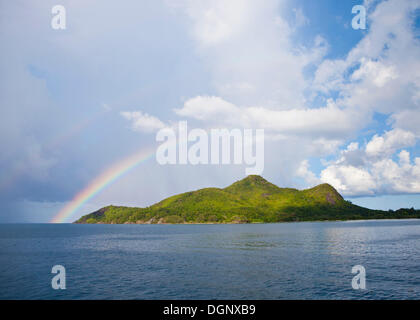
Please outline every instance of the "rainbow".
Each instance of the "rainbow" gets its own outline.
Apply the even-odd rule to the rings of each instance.
[[[143,162],[149,159],[154,155],[155,151],[154,149],[145,149],[143,150],[123,159],[112,165],[91,181],[83,190],[76,194],[74,198],[58,212],[50,222],[51,223],[62,223],[68,221],[80,207],[100,192],[106,187],[111,184],[126,173]]]

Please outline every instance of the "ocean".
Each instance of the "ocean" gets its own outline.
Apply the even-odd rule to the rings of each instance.
[[[420,220],[376,220],[372,221],[280,223],[272,224],[204,225],[98,225],[54,224],[0,224],[0,299],[420,299]],[[53,289],[51,283],[54,275],[51,268],[57,264],[65,267],[66,289]],[[366,289],[354,289],[352,285],[353,274],[351,269],[357,265],[364,266]]]

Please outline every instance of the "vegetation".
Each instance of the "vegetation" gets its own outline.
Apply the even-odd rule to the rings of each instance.
[[[374,219],[420,218],[420,210],[410,209],[404,209],[384,211],[367,209],[353,204],[343,199],[341,195],[329,184],[322,184],[310,189],[300,191],[292,188],[280,188],[259,176],[251,175],[223,189],[215,188],[206,188],[173,196],[146,208],[138,208],[118,206],[107,206],[80,218],[75,223],[166,223],[259,223],[297,221]]]

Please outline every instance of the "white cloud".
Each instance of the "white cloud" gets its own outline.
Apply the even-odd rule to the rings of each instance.
[[[366,154],[371,157],[386,156],[390,156],[395,153],[395,151],[399,149],[413,146],[416,142],[416,138],[414,134],[408,131],[403,130],[399,129],[395,129],[385,133],[383,136],[375,135],[371,140],[366,146]]]
[[[155,117],[141,111],[136,111],[132,112],[120,112],[123,117],[131,122],[131,126],[134,131],[138,131],[148,133],[154,132],[165,127],[165,125],[162,121]]]
[[[369,29],[366,35],[348,54],[344,59],[324,60],[315,73],[313,85],[314,91],[318,90],[324,93],[339,92],[337,103],[346,107],[357,108],[368,116],[374,112],[389,113],[396,115],[407,110],[419,110],[420,106],[420,59],[420,43],[413,33],[412,28],[413,11],[420,8],[420,2],[415,0],[401,1],[390,0],[381,2],[368,14],[369,22]],[[402,121],[395,125],[403,125]]]
[[[400,112],[396,113],[391,116],[393,123],[396,128],[404,128],[416,134],[416,136],[420,136],[420,110],[418,109],[416,110],[404,110]]]
[[[376,184],[375,181],[369,172],[365,169],[352,166],[340,165],[331,165],[322,171],[320,179],[322,182],[331,184],[341,193],[345,195],[356,195],[360,194],[365,195],[373,195],[376,188]]]
[[[308,160],[303,160],[298,167],[296,172],[297,176],[304,178],[308,184],[312,186],[316,185],[320,183],[320,179],[311,171],[309,169],[309,164]]]
[[[420,158],[416,157],[413,162],[410,159],[410,153],[406,150],[401,150],[402,148],[413,146],[415,142],[414,135],[409,132],[395,129],[387,132],[382,136],[375,135],[363,148],[359,148],[358,143],[350,143],[345,150],[341,151],[339,157],[334,161],[326,163],[326,168],[320,172],[319,180],[331,184],[340,192],[348,196],[362,196],[380,194],[420,193]],[[306,162],[301,164],[297,174],[306,179],[308,183],[312,184],[317,178],[309,169]],[[398,161],[391,159],[395,156],[398,156]]]
[[[180,6],[190,19],[194,39],[196,43],[196,50],[208,68],[216,95],[237,105],[262,105],[277,109],[283,109],[303,107],[305,100],[304,90],[309,86],[304,74],[304,67],[317,62],[326,52],[326,42],[318,36],[312,43],[296,46],[293,41],[293,36],[296,31],[285,18],[287,1],[271,0],[264,1],[242,0],[225,1],[221,0],[211,1],[186,1]],[[308,23],[301,10],[296,10],[297,19],[300,24]]]
[[[303,76],[303,70],[309,64],[316,64],[324,55],[329,46],[320,37],[316,38],[313,45],[302,49],[292,45],[293,29],[282,16],[282,6],[279,2],[271,1],[257,7],[253,2],[234,2],[226,9],[217,5],[210,10],[208,3],[195,5],[188,2],[186,7],[192,19],[195,32],[195,38],[199,44],[198,52],[202,55],[212,71],[217,95],[209,97],[200,96],[187,100],[183,107],[174,111],[179,115],[196,119],[210,125],[264,128],[271,137],[280,140],[291,136],[312,137],[314,141],[323,141],[326,149],[335,150],[340,142],[354,135],[369,123],[374,112],[386,112],[396,114],[415,106],[419,74],[413,66],[418,65],[419,47],[406,21],[411,11],[420,5],[413,0],[403,4],[396,1],[381,2],[370,14],[369,29],[366,35],[349,53],[344,59],[324,60],[317,69],[313,81]],[[304,94],[305,90],[320,91],[328,96],[332,92],[340,92],[338,99],[328,101],[324,107],[316,108],[307,107],[311,103]],[[301,11],[295,9],[296,19],[303,24],[308,23]],[[379,141],[374,140],[368,148],[371,153]],[[215,11],[220,12],[217,16],[217,24],[213,20]],[[221,28],[225,23],[231,26],[229,30]],[[413,137],[403,137],[411,142]],[[209,28],[213,22],[216,28]],[[403,121],[393,122],[400,125]]]
[[[204,121],[222,121],[233,122],[233,117],[237,117],[241,111],[238,107],[233,104],[226,101],[219,97],[213,96],[199,96],[189,99],[185,102],[183,107],[179,109],[174,109],[175,113],[181,116],[189,117]]]
[[[251,107],[240,107],[226,101],[219,97],[210,96],[197,96],[197,97],[187,100],[182,108],[174,110],[179,115],[192,118],[203,121],[209,124],[241,127],[260,128],[264,128],[268,133],[277,134],[281,133],[288,135],[309,135],[314,138],[334,139],[345,136],[364,123],[363,118],[359,114],[348,109],[342,109],[335,105],[332,100],[328,102],[326,106],[321,108],[303,109],[276,110],[265,107],[249,106]]]
[[[193,30],[193,34],[199,43],[205,47],[221,44],[222,42],[227,41],[241,31],[246,25],[252,17],[254,10],[258,10],[259,6],[252,1],[246,0],[235,0],[227,1],[218,0],[210,2],[204,1],[186,1],[185,8],[189,16],[194,23]]]
[[[420,135],[419,123],[420,119],[420,44],[412,32],[412,12],[420,7],[420,1],[390,1],[379,2],[374,8],[372,0],[365,3],[370,5],[369,18],[369,30],[363,38],[348,54],[344,59],[332,59],[324,60],[316,71],[313,83],[313,90],[328,95],[335,92],[340,93],[335,102],[345,110],[351,110],[366,120],[375,112],[390,114],[390,118],[393,129],[381,135],[376,134],[362,149],[357,143],[350,143],[346,149],[341,151],[336,160],[323,163],[327,167],[318,175],[321,181],[330,183],[345,195],[354,196],[401,193],[420,193],[420,158],[410,159],[409,151],[402,149],[414,146]],[[297,172],[310,183],[315,180],[306,163],[302,163]]]
[[[398,78],[395,66],[386,66],[383,62],[368,60],[364,58],[360,59],[361,64],[360,68],[355,71],[351,76],[352,80],[360,80],[365,79],[373,84],[378,87],[381,88],[390,81]]]
[[[296,27],[301,27],[309,24],[309,20],[304,14],[302,8],[297,8],[299,9],[294,8],[293,11],[295,15],[295,21]]]

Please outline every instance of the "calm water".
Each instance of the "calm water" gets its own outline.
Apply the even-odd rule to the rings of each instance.
[[[18,224],[0,225],[0,299],[256,299],[420,299],[420,220],[389,220],[384,221],[330,222],[247,225],[78,225]],[[67,290],[53,290],[51,286],[51,267],[57,264],[65,266],[67,274]],[[351,286],[351,267],[359,264],[365,266],[367,289],[363,291],[353,290]]]

